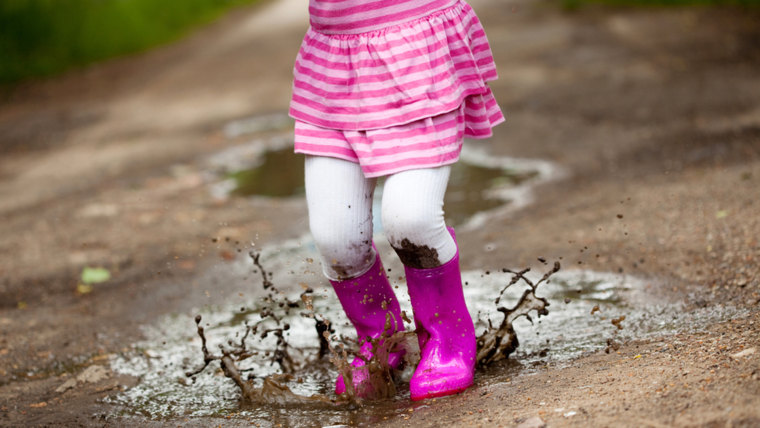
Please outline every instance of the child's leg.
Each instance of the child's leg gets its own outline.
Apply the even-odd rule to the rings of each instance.
[[[310,229],[322,259],[323,272],[330,280],[343,280],[359,276],[364,273],[372,266],[375,256],[372,247],[372,201],[376,180],[365,178],[359,165],[355,163],[335,158],[319,156],[307,156],[305,162],[305,185],[309,214]]]
[[[411,170],[394,174],[388,177],[384,187],[382,205],[382,216],[383,226],[389,241],[405,266],[420,269],[426,269],[440,266],[453,258],[457,251],[456,244],[447,230],[444,219],[443,202],[450,173],[450,166]]]
[[[373,353],[372,344],[366,337],[379,338],[384,332],[390,334],[403,329],[400,307],[386,275],[380,259],[372,245],[372,202],[375,180],[365,178],[358,164],[333,158],[308,156],[305,165],[306,190],[311,230],[322,258],[323,270],[329,279],[347,317],[355,327],[360,345],[360,353],[366,358],[371,358]],[[375,393],[363,360],[357,357],[353,362],[352,385],[359,396],[369,396]],[[403,350],[397,350],[388,354],[388,364],[395,369],[402,363]],[[341,374],[336,381],[336,394],[342,394],[347,387]]]
[[[412,400],[448,395],[463,391],[473,383],[476,352],[476,341],[473,323],[465,303],[462,286],[458,251],[452,230],[446,230],[443,217],[443,198],[450,171],[449,167],[402,172],[388,178],[383,196],[383,224],[392,245],[404,263],[408,289],[413,311],[420,351],[420,361],[410,381],[410,393]]]

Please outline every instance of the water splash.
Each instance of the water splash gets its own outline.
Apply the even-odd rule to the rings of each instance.
[[[242,374],[256,373],[250,380],[254,388],[264,389],[267,376],[276,382],[268,387],[287,387],[293,394],[285,393],[281,399],[241,404],[239,390],[235,383],[226,378],[218,361],[210,363],[209,368],[189,379],[185,377],[185,371],[196,367],[202,359],[200,338],[194,333],[195,321],[190,315],[170,315],[155,325],[143,328],[147,340],[134,345],[131,350],[113,358],[111,364],[114,371],[140,378],[136,386],[107,400],[121,408],[124,415],[140,415],[153,419],[234,415],[238,417],[264,421],[288,408],[288,424],[295,425],[317,420],[327,425],[337,423],[370,423],[392,414],[406,405],[409,396],[403,381],[411,375],[410,368],[401,375],[398,393],[395,398],[366,403],[360,408],[337,405],[332,391],[337,370],[326,358],[317,358],[320,343],[313,319],[301,316],[299,310],[281,319],[291,327],[282,334],[290,345],[291,359],[298,363],[289,376],[275,377],[284,370],[266,350],[277,349],[277,336],[257,337],[255,346],[263,352],[260,359],[248,359],[238,367]],[[686,312],[681,302],[653,302],[645,290],[654,283],[637,277],[584,270],[559,271],[543,282],[536,296],[551,303],[552,312],[535,320],[518,319],[513,322],[514,331],[520,339],[520,346],[509,358],[519,364],[509,373],[530,371],[532,362],[566,361],[587,352],[605,349],[609,338],[622,340],[672,334],[686,330],[699,330],[722,320],[743,315],[742,310],[730,307],[707,308]],[[514,274],[507,272],[464,271],[463,276],[465,295],[481,339],[491,325],[501,325],[503,314],[494,310],[494,298]],[[202,325],[209,336],[208,349],[215,349],[241,337],[241,326],[258,322],[265,307],[259,299],[253,299],[241,309],[240,305],[208,306],[199,311],[203,319]],[[351,337],[352,327],[343,322],[343,314],[328,290],[317,288],[314,293],[313,311],[331,320],[336,337]],[[521,283],[506,289],[499,302],[512,309],[530,285]],[[476,383],[498,382],[499,375],[487,372],[478,375]],[[397,290],[403,311],[412,313],[403,286]],[[297,396],[330,396],[330,401],[306,402]],[[313,254],[304,245],[288,252],[287,256]],[[524,272],[534,283],[542,278],[540,273]],[[621,331],[611,321],[626,315]]]

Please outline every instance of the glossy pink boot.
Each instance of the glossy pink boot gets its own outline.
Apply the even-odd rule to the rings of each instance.
[[[438,267],[430,269],[417,269],[405,267],[408,289],[413,309],[420,350],[420,362],[410,381],[410,391],[412,401],[455,394],[465,390],[472,385],[476,360],[476,340],[473,322],[465,303],[459,265],[459,254],[458,250],[453,259]],[[453,229],[449,227],[449,232],[455,237]]]
[[[387,336],[403,329],[403,323],[399,304],[386,275],[379,255],[375,249],[376,258],[372,267],[365,273],[358,277],[346,280],[338,281],[330,280],[333,287],[349,320],[355,327],[360,345],[360,353],[367,359],[372,358],[372,345],[367,338],[379,338],[385,330],[386,320],[386,314],[391,313],[391,322]],[[371,395],[371,387],[368,383],[369,374],[367,370],[354,369],[352,374],[354,389],[360,397]],[[388,362],[391,367],[398,368],[402,362],[404,351],[389,352]],[[343,377],[339,375],[336,381],[335,393],[339,395],[344,393],[346,388]],[[365,362],[360,358],[355,358],[350,365],[357,368],[365,366]]]

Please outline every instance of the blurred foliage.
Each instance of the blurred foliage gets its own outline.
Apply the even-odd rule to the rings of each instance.
[[[211,21],[232,6],[253,2],[255,0],[0,0],[0,84],[12,83],[27,77],[50,75],[72,67],[123,54],[139,51],[177,38],[193,27]]]
[[[616,6],[642,6],[657,7],[680,6],[714,6],[723,5],[749,7],[760,7],[760,0],[562,0],[562,4],[565,9],[572,10],[577,9],[586,4],[598,4]]]

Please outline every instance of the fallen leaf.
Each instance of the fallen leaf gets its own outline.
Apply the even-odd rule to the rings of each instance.
[[[79,283],[76,288],[76,292],[79,294],[86,294],[90,293],[94,290],[93,289],[92,285]]]
[[[83,372],[76,377],[77,381],[82,382],[92,383],[96,383],[109,377],[109,372],[102,366],[98,365],[94,365],[89,367]]]
[[[38,403],[34,403],[29,405],[29,407],[34,408],[40,408],[45,407],[47,406],[47,402],[40,402]]]
[[[96,383],[106,379],[111,375],[108,370],[102,366],[98,365],[92,365],[74,378],[70,378],[55,390],[58,393],[62,393],[75,387],[79,383]]]
[[[62,393],[66,391],[75,387],[77,383],[76,379],[75,378],[71,378],[67,380],[55,390],[55,392],[60,393]]]
[[[101,283],[107,281],[111,278],[110,270],[100,267],[94,268],[88,267],[84,267],[81,274],[81,279],[82,283],[88,285],[97,283]]]

